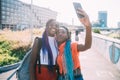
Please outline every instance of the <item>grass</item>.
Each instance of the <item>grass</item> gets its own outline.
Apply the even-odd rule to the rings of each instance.
[[[29,30],[19,31],[3,30],[4,31],[0,31],[0,66],[2,66],[12,64],[18,62],[23,59],[23,58],[26,53],[31,47],[31,42],[32,44],[31,37],[31,31]],[[40,35],[40,37],[43,31],[42,29],[33,29],[33,35],[36,36]]]
[[[109,34],[108,36],[113,38],[120,39],[120,32],[119,34],[117,33],[111,33],[113,34]]]
[[[93,28],[93,32],[96,33],[100,34],[100,29],[95,28],[94,30]]]

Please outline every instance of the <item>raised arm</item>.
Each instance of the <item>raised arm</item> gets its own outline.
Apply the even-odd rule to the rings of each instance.
[[[88,16],[85,12],[84,10],[80,9],[79,9],[78,13],[84,15],[84,17],[83,18],[79,18],[80,21],[84,26],[86,30],[85,40],[85,44],[78,44],[78,51],[84,51],[90,48],[91,48],[92,40],[91,26],[91,24]]]

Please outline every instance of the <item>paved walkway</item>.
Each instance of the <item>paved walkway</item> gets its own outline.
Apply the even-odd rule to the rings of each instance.
[[[0,80],[7,80],[7,79],[15,70],[16,69],[9,71],[8,72],[0,73]],[[15,75],[10,79],[13,80],[17,80],[16,77],[16,75]]]
[[[85,80],[120,80],[120,70],[117,69],[114,64],[111,63],[113,62],[108,61],[103,55],[99,53],[92,47],[90,47],[92,48],[88,50],[83,52],[80,52],[80,54],[79,58],[81,63],[80,62],[81,66],[82,72],[84,79]],[[83,39],[80,39],[79,40],[80,43],[84,43],[83,37],[82,35],[78,35]],[[74,34],[72,37],[72,38],[74,42]]]
[[[80,57],[79,57],[81,62],[81,66],[82,72],[84,79],[85,80],[120,80],[120,71],[110,62],[106,59],[100,54],[92,48],[88,50],[83,52],[80,52]],[[6,78],[14,71],[8,71],[8,72],[0,74],[0,80],[6,80]],[[14,75],[14,79],[10,79],[13,80],[15,80],[15,76]]]
[[[120,71],[110,62],[106,59],[100,54],[96,52],[94,51],[96,50],[90,49],[84,52],[81,52],[80,55],[81,66],[83,75],[85,80],[120,80]]]

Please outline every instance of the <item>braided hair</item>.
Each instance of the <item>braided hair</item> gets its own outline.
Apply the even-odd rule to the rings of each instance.
[[[47,54],[45,53],[48,52],[48,68],[51,69],[52,69],[53,65],[53,55],[50,45],[48,41],[48,31],[47,30],[49,26],[51,23],[52,22],[56,20],[52,19],[48,20],[48,22],[46,24],[46,28],[42,36],[42,47],[43,55]]]
[[[64,27],[66,26],[60,26],[63,28],[67,31],[68,38],[66,39],[66,43],[64,49],[65,62],[66,66],[67,74],[69,76],[70,80],[74,80],[73,71],[74,64],[73,63],[72,57],[71,46],[71,42],[70,37],[71,39],[71,34],[68,29],[69,28]]]

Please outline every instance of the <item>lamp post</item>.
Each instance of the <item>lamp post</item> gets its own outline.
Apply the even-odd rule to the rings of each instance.
[[[32,33],[33,29],[32,31],[33,27],[32,20],[32,13],[31,15],[30,25],[31,27],[30,26],[31,30],[31,43],[33,40],[33,31]],[[30,10],[31,9],[32,11],[32,8],[33,0],[31,0]]]

